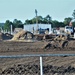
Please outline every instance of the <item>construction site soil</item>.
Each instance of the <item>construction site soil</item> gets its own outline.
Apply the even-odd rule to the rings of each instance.
[[[20,42],[8,41],[2,41],[1,39],[0,44],[0,55],[15,55],[30,54],[75,54],[75,40],[70,40],[67,47],[63,48],[56,47],[58,48],[51,47],[44,49],[43,46],[47,43],[49,42],[47,41],[43,41],[27,42],[22,42],[18,41]],[[40,61],[39,57],[27,57],[23,58],[0,58],[0,75],[40,75],[40,64],[39,59]],[[56,56],[52,56],[50,57],[43,57],[43,69],[44,75],[75,75],[75,56],[60,56],[54,57]]]

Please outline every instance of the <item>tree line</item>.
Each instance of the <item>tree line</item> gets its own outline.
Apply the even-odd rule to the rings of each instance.
[[[69,17],[65,18],[63,22],[60,22],[56,20],[52,20],[52,17],[49,15],[45,16],[47,17],[37,16],[38,24],[51,24],[53,28],[54,27],[66,27],[64,26],[69,25],[70,21],[74,19],[75,19],[75,11],[74,9],[72,16],[73,17]],[[14,31],[14,28],[23,28],[23,25],[34,24],[36,23],[36,17],[33,18],[29,20],[30,19],[25,20],[25,22],[23,24],[21,20],[15,19],[14,19],[12,23],[10,20],[6,20],[6,23],[5,21],[4,26],[2,26],[2,29],[5,30],[10,31],[10,27],[12,24],[13,28]],[[74,20],[73,25],[75,28],[75,22]]]

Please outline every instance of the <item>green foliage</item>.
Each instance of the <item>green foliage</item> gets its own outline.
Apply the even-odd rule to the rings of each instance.
[[[66,25],[62,22],[58,22],[57,20],[53,20],[55,21],[52,21],[52,27],[64,27]]]
[[[49,16],[51,15],[47,15],[45,18],[45,19],[48,25],[49,24],[50,24],[52,20],[53,19]]]
[[[72,24],[75,28],[75,22],[72,22]]]
[[[42,16],[38,16],[37,19],[38,19],[38,23],[43,23],[43,17]]]
[[[75,20],[75,10],[74,10],[72,15]]]
[[[64,19],[64,23],[65,25],[69,25],[69,24],[72,19],[73,18],[69,17]]]
[[[10,31],[11,27],[12,24],[13,30],[15,29],[13,28],[23,28],[23,24],[20,20],[14,19],[13,24],[11,21],[7,20],[6,21],[3,28],[5,30]]]
[[[14,19],[13,24],[13,28],[23,28],[23,22],[22,24],[21,20]]]
[[[43,23],[46,24],[51,24],[52,19],[51,18],[48,14],[44,19],[42,16],[37,16],[38,23],[42,23],[43,25]],[[36,17],[32,18],[34,19],[28,20],[28,19],[24,21],[26,22],[23,24],[35,24],[36,22]]]
[[[6,21],[4,25],[4,30],[10,31],[10,27],[12,23],[11,21],[7,20]]]

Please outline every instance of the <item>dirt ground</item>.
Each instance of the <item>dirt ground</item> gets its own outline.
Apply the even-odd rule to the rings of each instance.
[[[47,43],[49,43],[45,41],[31,42],[19,42],[3,41],[1,39],[0,44],[0,55],[12,55],[27,54],[65,54],[63,53],[68,54],[68,53],[71,54],[75,54],[75,40],[69,41],[68,47],[64,48],[54,48],[42,49],[43,46]],[[40,70],[39,57],[28,57],[24,58],[0,58],[0,75],[40,75]],[[64,56],[60,57],[43,57],[43,69],[44,75],[75,75],[75,56]]]

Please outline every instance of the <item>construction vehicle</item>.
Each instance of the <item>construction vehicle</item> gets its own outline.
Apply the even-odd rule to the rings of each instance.
[[[65,26],[65,32],[72,35],[74,34],[74,27],[72,26]]]

